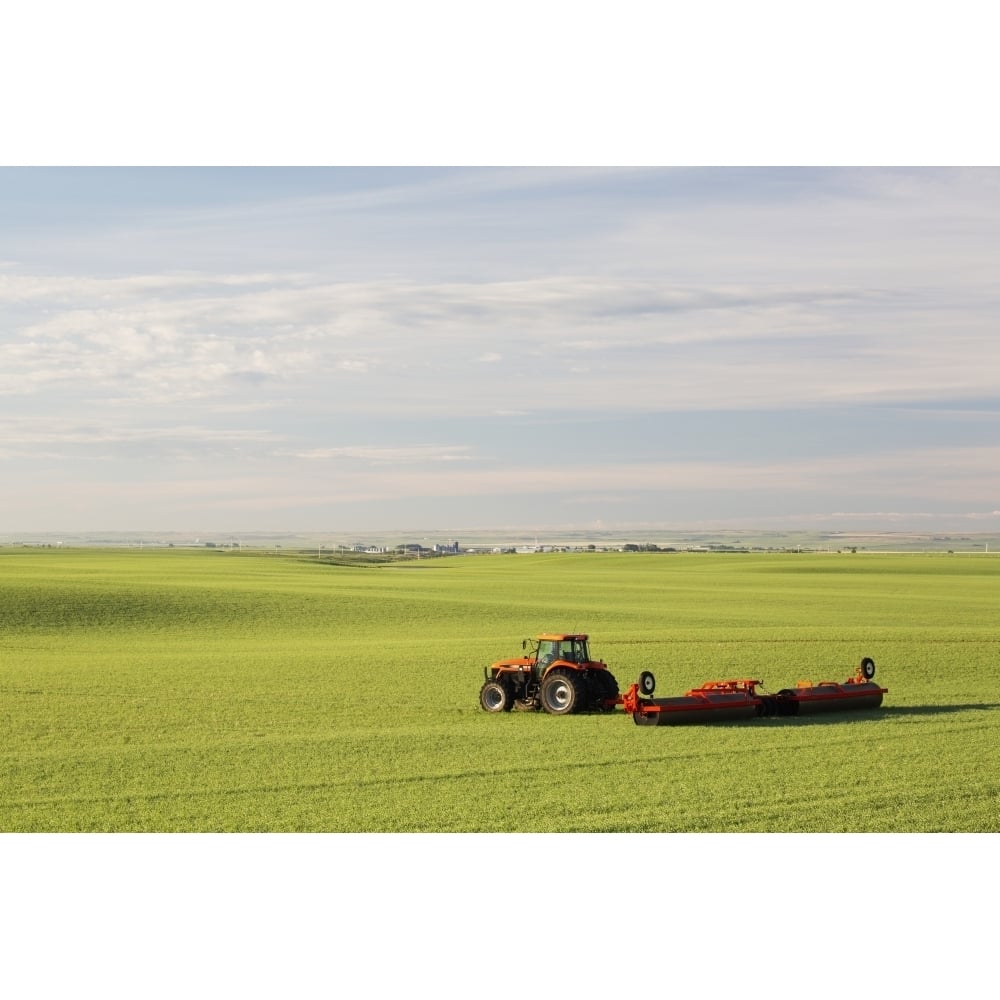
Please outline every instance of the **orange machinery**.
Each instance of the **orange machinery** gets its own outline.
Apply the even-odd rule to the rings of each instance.
[[[621,697],[620,704],[637,725],[653,726],[747,719],[768,716],[797,716],[825,712],[879,708],[888,689],[874,683],[875,665],[871,657],[864,657],[854,675],[844,682],[822,681],[816,684],[800,680],[794,689],[781,689],[773,695],[757,691],[764,683],[755,679],[739,679],[707,682],[679,697],[652,698],[656,679],[647,670],[640,674],[638,682],[630,686]]]

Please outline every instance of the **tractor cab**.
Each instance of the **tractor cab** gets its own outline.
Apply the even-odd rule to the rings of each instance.
[[[543,675],[551,664],[557,661],[562,661],[578,664],[586,664],[589,660],[589,654],[586,635],[543,635],[538,637],[538,645],[535,655],[537,659],[535,670],[536,674],[539,678]]]

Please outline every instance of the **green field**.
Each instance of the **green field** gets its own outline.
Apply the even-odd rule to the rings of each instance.
[[[990,554],[826,554],[566,553],[456,557],[355,567],[271,552],[6,548],[0,551],[0,828],[4,831],[508,831],[569,832],[1000,831],[1000,557]],[[680,694],[705,680],[755,676],[773,691],[801,680],[845,680],[865,654],[874,658],[887,695],[882,710],[796,719],[780,718],[693,727],[639,728],[624,714],[557,717],[540,714],[486,715],[477,705],[484,664],[520,652],[520,639],[548,629],[588,632],[593,653],[607,662],[624,688],[644,668],[656,673],[658,695]]]

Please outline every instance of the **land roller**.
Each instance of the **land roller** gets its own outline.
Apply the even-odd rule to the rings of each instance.
[[[879,708],[887,691],[874,681],[875,665],[873,658],[864,656],[854,674],[842,682],[799,680],[795,687],[767,693],[762,679],[737,679],[708,681],[680,696],[654,698],[656,679],[650,671],[641,672],[637,680],[621,694],[617,680],[603,661],[591,659],[587,634],[543,633],[521,643],[524,656],[496,661],[484,669],[485,679],[480,691],[480,706],[489,713],[541,710],[554,716],[586,712],[615,712],[619,706],[639,726],[657,726],[795,716]]]

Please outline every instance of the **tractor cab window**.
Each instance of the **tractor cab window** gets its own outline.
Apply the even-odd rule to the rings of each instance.
[[[567,661],[577,663],[584,663],[589,659],[586,640],[566,639],[556,644],[559,648],[558,653],[558,658]]]
[[[538,667],[543,670],[551,663],[560,657],[560,642],[552,640],[540,640],[537,653],[537,657]]]
[[[557,640],[547,639],[549,640],[540,640],[538,650],[538,669],[543,672],[553,661],[562,660],[575,663],[585,663],[589,658],[586,640],[567,639]]]

